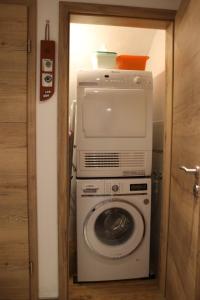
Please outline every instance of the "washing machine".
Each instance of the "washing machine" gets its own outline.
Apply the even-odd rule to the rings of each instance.
[[[151,178],[132,178],[122,179],[81,179],[77,180],[77,276],[78,282],[104,281],[129,279],[138,278],[144,278],[149,276],[150,223],[151,207]]]

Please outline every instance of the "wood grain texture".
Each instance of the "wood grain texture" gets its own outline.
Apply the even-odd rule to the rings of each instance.
[[[159,270],[159,286],[161,290],[165,293],[166,283],[166,261],[167,257],[168,235],[168,231],[169,209],[170,201],[169,197],[170,193],[171,167],[171,156],[172,134],[172,120],[173,98],[173,68],[174,42],[173,44],[174,36],[174,24],[175,23],[171,22],[166,31],[166,86],[166,91],[164,113],[165,111],[164,120],[164,127],[163,160],[163,175],[162,192],[161,215],[160,241]]]
[[[160,20],[165,20],[167,21],[174,20],[177,11],[162,9],[147,8],[133,7],[114,5],[91,4],[89,3],[67,2],[68,3],[62,2],[61,2],[63,6],[64,7],[72,14],[94,15],[101,16],[106,16],[125,17],[136,18]]]
[[[175,19],[175,12],[173,11],[139,8],[120,6],[101,5],[81,3],[64,2],[60,2],[60,9],[59,42],[59,85],[58,89],[59,93],[58,98],[58,209],[59,231],[59,273],[60,278],[59,282],[60,290],[60,300],[66,300],[68,296],[68,266],[69,262],[68,237],[69,201],[69,170],[67,170],[69,155],[69,147],[67,138],[68,126],[68,101],[69,55],[69,26],[70,18],[73,14],[82,15],[104,17],[100,21],[105,21],[105,17],[109,18],[113,17],[140,19],[140,25],[144,22],[142,27],[153,28],[160,28],[162,22],[163,29],[169,25],[170,21]],[[162,276],[162,282],[161,286],[164,286],[165,278],[165,272]],[[165,269],[161,267],[161,272],[165,271]],[[66,178],[68,183],[66,188]],[[153,21],[159,21],[157,24]],[[151,27],[154,22],[155,26]],[[153,20],[152,22],[147,21],[149,20]],[[166,238],[163,234],[163,239]]]
[[[0,94],[0,103],[1,107],[0,118],[0,155],[1,159],[0,164],[0,299],[5,300],[26,300],[30,299],[29,294],[29,248],[28,225],[28,204],[27,157],[27,57],[27,8],[22,5],[0,4],[0,65],[1,69],[0,80],[1,87]]]
[[[29,233],[29,250],[30,260],[33,264],[33,272],[30,281],[30,297],[34,300],[38,300],[38,260],[37,229],[37,213],[36,190],[36,100],[36,26],[36,0],[0,0],[0,3],[2,8],[0,12],[1,18],[0,23],[0,53],[6,53],[2,50],[8,50],[0,63],[4,72],[1,71],[0,80],[2,95],[0,98],[1,113],[0,114],[0,121],[21,122],[27,122],[27,142],[28,150],[27,154],[28,170],[28,195]],[[31,41],[31,45],[32,49],[27,61],[23,60],[23,54],[19,51],[27,51],[27,36]],[[22,94],[24,91],[24,80],[27,84],[27,99]],[[23,70],[25,62],[27,64],[28,78]],[[28,28],[27,25],[27,16],[22,12],[28,8]],[[7,11],[8,17],[5,13],[6,6],[9,5],[9,11]],[[7,76],[13,80],[8,82],[3,74]],[[17,196],[20,192],[13,189],[13,193]],[[20,76],[15,72],[20,70]],[[21,90],[21,95],[18,95],[19,89]],[[9,34],[5,33],[9,28]],[[20,293],[20,289],[18,289],[18,294]],[[15,110],[12,109],[14,105]]]
[[[100,16],[94,15],[96,16],[82,15],[72,15],[74,14],[70,15],[70,22],[75,23],[89,24],[104,25],[118,26],[129,27],[150,28],[155,29],[153,28],[161,29],[165,29],[170,25],[170,21],[166,20],[167,21],[152,19],[151,19],[129,18],[119,17],[110,16],[109,18],[105,16]]]
[[[25,51],[20,51],[14,50],[8,51],[5,49],[0,48],[0,64],[1,68],[0,77],[0,83],[1,87],[0,94],[0,108],[1,106],[0,115],[0,122],[26,122],[27,114],[26,115],[27,107],[26,82],[27,80],[27,58],[25,54],[24,56]]]
[[[28,92],[27,97],[27,139],[28,151],[27,156],[28,164],[28,199],[29,231],[29,256],[30,260],[33,264],[32,276],[30,278],[30,294],[31,300],[38,300],[38,237],[37,230],[38,232],[37,219],[37,206],[36,183],[36,43],[37,45],[36,36],[37,12],[37,7],[36,0],[28,0],[28,11],[29,15],[28,22],[28,37],[31,41],[31,53],[28,53],[28,67],[27,88]]]
[[[106,300],[104,299],[114,300],[164,300],[160,292],[156,281],[148,280],[143,281],[139,280],[120,281],[114,282],[92,283],[74,283],[70,279],[69,290],[70,296],[70,300]]]
[[[172,300],[180,299],[187,300],[198,300],[200,296],[199,274],[200,270],[199,256],[200,250],[200,234],[199,225],[200,209],[199,200],[194,199],[192,191],[194,182],[194,178],[186,174],[179,170],[179,166],[184,165],[188,167],[193,167],[200,164],[199,152],[200,142],[200,126],[199,115],[200,105],[199,98],[200,86],[199,82],[200,68],[200,40],[199,36],[200,21],[199,16],[200,2],[192,0],[183,2],[175,23],[174,89],[173,120],[172,157],[170,211],[169,230],[168,256],[167,261],[167,286],[166,284],[167,299]]]
[[[69,171],[69,156],[68,133],[68,96],[69,74],[69,15],[67,10],[63,9],[62,3],[60,4],[59,23],[59,63],[58,67],[59,71],[58,92],[58,235],[59,257],[59,300],[64,300],[68,299],[68,284],[69,278],[68,255],[69,251],[68,246],[68,226],[69,204],[69,196],[70,192],[69,188],[70,184]]]
[[[29,272],[28,227],[27,198],[27,154],[26,123],[0,123],[0,155],[1,159],[0,168],[0,299],[5,300],[29,300]]]
[[[0,0],[1,5],[2,4],[13,5],[20,5],[29,6],[31,4],[32,0]]]
[[[1,4],[0,17],[0,49],[2,48],[7,50],[8,51],[12,50],[16,51],[26,51],[27,47],[26,41],[27,37],[27,23],[26,14],[23,12],[27,11],[25,5],[22,9],[22,6],[11,5],[9,8],[9,12],[5,13],[7,5],[8,4]]]
[[[0,77],[0,83],[1,87],[0,94],[0,122],[26,122],[26,109],[27,111],[26,102],[26,91],[27,69],[27,56],[25,55],[27,47],[27,20],[26,7],[13,5],[14,6],[9,5],[9,9],[6,9],[7,5],[1,4],[0,17],[0,64],[1,68]]]
[[[42,298],[42,300],[60,300],[57,298]],[[39,299],[38,298],[38,300],[39,300]]]

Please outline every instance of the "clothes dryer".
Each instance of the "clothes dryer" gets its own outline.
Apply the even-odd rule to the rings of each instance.
[[[152,72],[140,71],[112,70],[94,70],[92,71],[80,71],[78,74],[77,107],[77,177],[83,178],[100,177],[124,177],[147,176],[151,176],[152,148]]]

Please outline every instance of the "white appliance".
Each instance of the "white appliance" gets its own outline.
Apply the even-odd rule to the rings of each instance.
[[[152,72],[140,71],[112,70],[95,70],[91,71],[80,71],[78,74],[77,109],[77,177],[89,177],[124,177],[147,176],[151,175],[152,147]]]
[[[132,179],[107,179],[103,180],[81,179],[77,180],[77,269],[78,281],[99,281],[116,280],[149,277],[149,258],[150,236],[151,193],[151,178],[134,178]]]

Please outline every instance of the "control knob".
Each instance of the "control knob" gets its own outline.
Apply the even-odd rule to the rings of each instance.
[[[119,191],[119,185],[115,184],[112,186],[112,191],[115,192]]]
[[[140,76],[136,76],[137,77],[134,77],[133,81],[135,82],[133,83],[140,84],[142,81]]]

